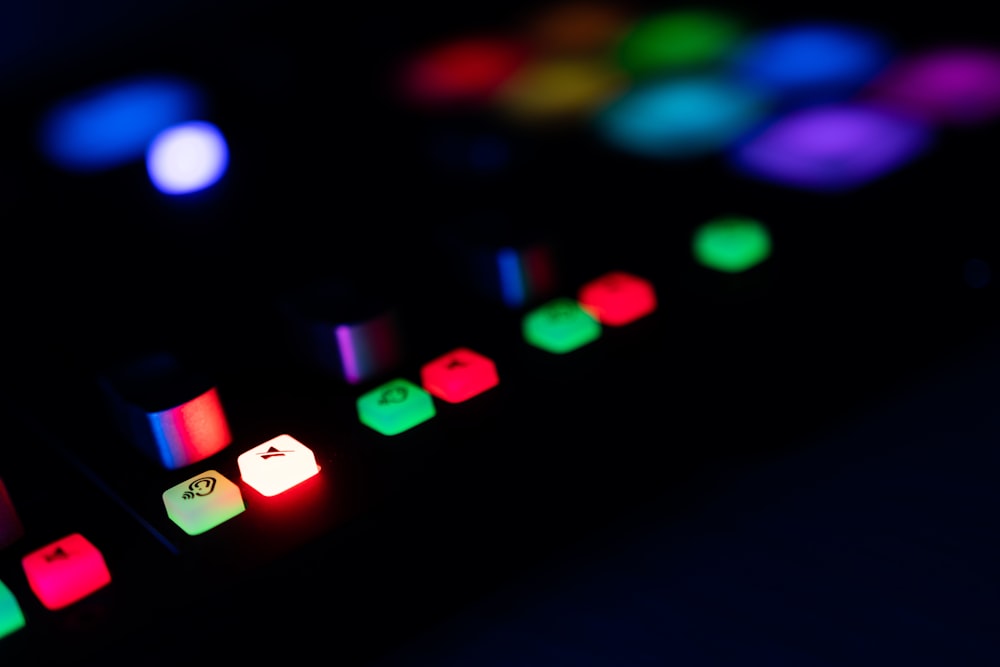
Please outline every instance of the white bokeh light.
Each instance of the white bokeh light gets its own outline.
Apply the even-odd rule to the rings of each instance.
[[[149,145],[146,158],[148,174],[155,187],[163,193],[174,195],[195,192],[211,186],[221,178],[228,165],[228,147],[222,134],[215,125],[203,121],[193,121],[171,127],[158,134]]]

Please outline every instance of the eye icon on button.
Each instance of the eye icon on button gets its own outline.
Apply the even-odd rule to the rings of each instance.
[[[183,492],[182,499],[191,499],[200,496],[206,496],[212,493],[215,489],[216,481],[214,477],[200,477],[189,484],[187,491]]]

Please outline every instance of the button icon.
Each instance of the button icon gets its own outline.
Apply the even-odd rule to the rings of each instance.
[[[172,487],[163,493],[163,500],[168,516],[189,535],[198,535],[236,516],[246,509],[239,487],[216,471],[210,470]]]
[[[265,496],[275,496],[317,474],[320,470],[312,450],[288,434],[282,434],[245,452],[238,457],[237,461],[242,481]]]

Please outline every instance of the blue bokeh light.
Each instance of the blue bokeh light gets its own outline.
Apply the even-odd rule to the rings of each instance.
[[[153,137],[167,127],[198,117],[204,106],[203,95],[197,86],[178,77],[149,75],[115,81],[87,90],[58,102],[44,115],[39,126],[39,148],[48,161],[66,170],[78,172],[102,171],[141,159]]]

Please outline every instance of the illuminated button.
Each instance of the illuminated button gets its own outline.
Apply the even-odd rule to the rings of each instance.
[[[914,159],[929,145],[931,137],[927,127],[898,114],[858,105],[836,104],[801,109],[778,119],[734,148],[730,156],[732,166],[747,175],[786,186],[818,191],[845,191],[868,183]]]
[[[548,302],[526,314],[522,322],[523,335],[530,344],[553,353],[560,354],[570,352],[599,338],[601,334],[601,324],[574,300],[569,298],[558,298]]]
[[[436,411],[431,394],[410,381],[400,378],[388,382],[364,394],[357,399],[357,409],[360,421],[367,426],[385,435],[395,435],[408,430],[436,415]]]
[[[19,518],[14,508],[13,504],[2,479],[0,479],[0,549],[2,549],[15,541],[23,535],[23,528]]]
[[[15,632],[25,626],[25,618],[13,594],[1,580],[0,583],[0,639]]]
[[[421,377],[424,388],[433,395],[451,403],[458,403],[469,399],[497,385],[499,381],[497,370],[492,360],[474,351],[464,348],[458,348],[424,365],[421,369]]]
[[[622,326],[651,313],[656,309],[657,301],[653,285],[646,280],[634,275],[619,271],[615,271],[606,274],[582,286],[578,295],[578,301],[583,308],[601,323],[612,326]]]
[[[51,610],[61,609],[88,596],[111,582],[111,575],[99,550],[80,534],[74,533],[26,555],[21,562],[30,587],[44,606]]]
[[[189,535],[200,534],[236,516],[245,510],[245,505],[238,486],[213,469],[184,481],[166,491],[162,495],[168,516]]]
[[[693,235],[692,248],[695,259],[704,266],[728,273],[736,273],[745,271],[761,263],[769,257],[771,250],[771,237],[766,227],[754,219],[738,217],[726,217],[712,220],[700,226]]]
[[[247,484],[265,496],[275,496],[293,487],[318,474],[320,470],[312,450],[289,435],[283,434],[265,442],[241,454],[237,461],[242,480]]]
[[[102,378],[102,384],[110,401],[120,429],[135,446],[167,469],[176,469],[201,461],[230,445],[231,433],[217,390],[208,379],[168,354],[155,354],[115,368]]]

